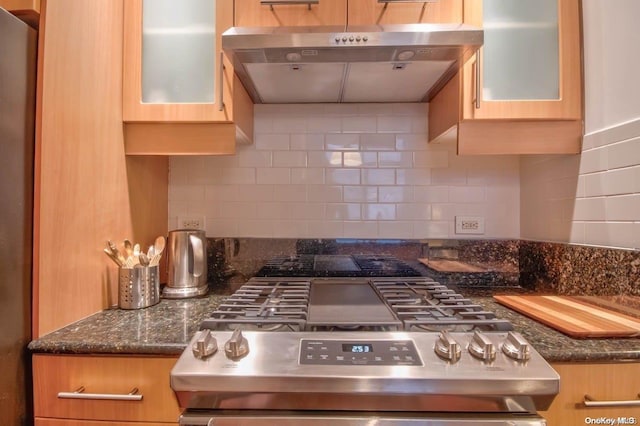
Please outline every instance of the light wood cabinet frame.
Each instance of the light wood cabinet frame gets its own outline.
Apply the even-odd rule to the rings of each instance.
[[[314,4],[309,8],[306,4],[278,5],[271,6],[261,4],[259,0],[237,0],[235,4],[235,26],[247,27],[311,26],[340,26],[344,27],[347,23],[347,0],[319,0],[319,4]]]
[[[348,21],[349,25],[374,25],[397,24],[426,23],[462,23],[463,17],[463,7],[462,0],[440,0],[436,2],[415,2],[411,3],[403,2],[386,4],[378,2],[378,0],[349,0],[348,5]]]
[[[483,47],[476,56],[465,64],[462,70],[464,99],[462,115],[462,119],[507,119],[522,120],[539,119],[562,120],[582,120],[582,79],[580,13],[579,0],[558,0],[559,76],[559,98],[555,100],[521,100],[491,101],[482,99],[482,90],[476,91],[475,82],[475,74],[479,71],[476,65],[477,55],[483,60]],[[464,22],[475,26],[482,27],[482,0],[465,0]],[[476,93],[480,93],[479,108],[475,107]],[[480,69],[480,82],[482,82],[482,73]]]

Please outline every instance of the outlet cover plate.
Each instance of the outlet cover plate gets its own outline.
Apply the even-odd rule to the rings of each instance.
[[[484,217],[476,216],[455,216],[455,234],[472,234],[481,235],[485,233],[485,224]]]
[[[205,216],[193,216],[184,216],[178,217],[178,227],[181,229],[190,229],[205,230]]]

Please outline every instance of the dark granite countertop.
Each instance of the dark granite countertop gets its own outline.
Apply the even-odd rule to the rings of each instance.
[[[89,354],[134,354],[179,355],[198,328],[198,324],[229,294],[228,288],[203,298],[176,300],[163,300],[157,305],[141,310],[110,309],[95,314],[42,337],[30,343],[29,349],[34,352]],[[493,290],[486,288],[457,288],[461,292],[500,317],[510,320],[516,329],[550,362],[583,362],[640,361],[640,338],[617,339],[574,339],[526,317],[495,302],[491,296]],[[517,288],[501,288],[500,293],[522,292]]]

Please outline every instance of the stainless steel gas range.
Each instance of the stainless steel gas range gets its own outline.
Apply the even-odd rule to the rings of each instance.
[[[463,296],[419,273],[398,259],[376,256],[377,268],[395,268],[399,276],[378,276],[368,266],[363,274],[357,274],[351,264],[360,265],[362,260],[349,256],[322,256],[315,259],[303,258],[310,267],[302,274],[294,259],[277,259],[266,266],[283,265],[294,276],[258,277],[251,279],[224,302],[205,320],[171,372],[171,384],[184,411],[180,421],[182,425],[429,425],[545,425],[535,411],[547,408],[559,390],[559,376],[511,325]],[[331,265],[350,270],[348,276],[337,276],[338,272],[324,273]]]

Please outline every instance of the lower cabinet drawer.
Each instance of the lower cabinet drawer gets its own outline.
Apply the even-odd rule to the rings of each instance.
[[[40,425],[57,424],[43,422],[46,418],[173,423],[177,423],[180,412],[177,401],[170,387],[170,371],[178,358],[172,357],[119,356],[54,355],[35,354],[33,358],[34,404],[34,413]]]

